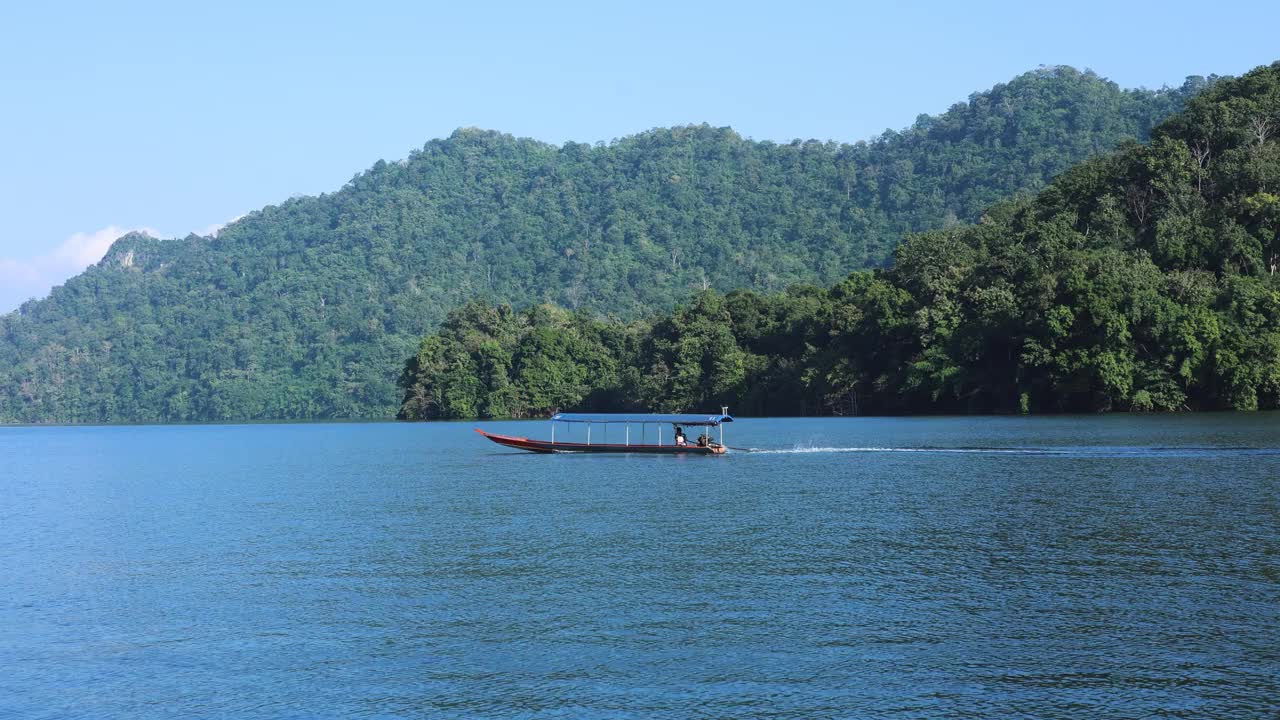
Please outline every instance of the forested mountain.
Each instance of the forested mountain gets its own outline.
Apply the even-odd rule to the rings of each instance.
[[[977,224],[917,234],[897,249],[892,268],[856,272],[828,289],[798,286],[780,294],[706,292],[662,318],[625,324],[543,307],[522,312],[477,302],[451,314],[439,332],[424,339],[402,376],[402,418],[541,415],[552,409],[651,408],[662,411],[695,411],[727,405],[744,414],[1158,410],[1277,408],[1280,394],[1280,63],[1214,85],[1154,131],[1152,142],[1088,160],[1059,177],[1036,196],[997,203]]]
[[[903,234],[973,222],[991,201],[1042,188],[1053,175],[1130,137],[1139,139],[1209,81],[1193,77],[1178,91],[1125,91],[1093,74],[1053,67],[1026,74],[899,132],[850,145],[811,141],[782,144],[745,140],[729,129],[695,126],[655,130],[605,144],[556,146],[468,128],[428,144],[402,162],[379,162],[335,193],[291,200],[250,214],[211,237],[159,241],[138,235],[121,238],[101,262],[42,299],[0,318],[0,422],[150,421],[391,416],[397,407],[396,374],[422,333],[476,296],[521,307],[549,302],[630,319],[670,308],[696,288],[777,290],[799,283],[832,283],[854,269],[884,265]]]

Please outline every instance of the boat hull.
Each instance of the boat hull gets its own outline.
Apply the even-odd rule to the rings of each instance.
[[[597,453],[631,453],[697,455],[717,455],[726,453],[726,448],[718,445],[705,446],[691,445],[615,444],[605,443],[594,444],[555,442],[489,433],[477,428],[476,432],[499,445],[532,452],[545,454],[570,452]]]

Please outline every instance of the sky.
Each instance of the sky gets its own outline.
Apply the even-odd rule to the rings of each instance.
[[[1178,86],[1188,75],[1237,75],[1280,58],[1280,2],[955,2],[647,2],[625,3],[344,2],[88,3],[12,0],[0,6],[0,312],[9,311],[97,261],[117,236],[137,228],[160,238],[209,233],[246,212],[298,195],[333,191],[379,159],[395,160],[459,127],[474,126],[555,143],[607,141],[656,127],[705,122],[760,140],[822,139],[853,142],[910,125],[920,113],[938,114],[968,96],[1044,64],[1092,69],[1125,87]]]

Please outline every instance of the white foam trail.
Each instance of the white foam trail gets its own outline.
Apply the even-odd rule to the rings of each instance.
[[[1027,455],[1093,458],[1116,457],[1128,458],[1135,457],[1172,458],[1181,457],[1202,457],[1280,454],[1279,448],[1170,447],[1149,448],[1131,447],[1015,447],[1011,448],[983,447],[950,448],[940,447],[833,447],[797,446],[789,449],[750,449],[751,454],[869,453],[977,454],[982,455]]]
[[[749,451],[754,454],[798,454],[821,453],[944,453],[967,454],[1055,454],[1055,450],[1025,449],[1012,448],[1008,449],[994,448],[924,448],[889,447],[796,447],[789,449],[761,449],[753,448]]]

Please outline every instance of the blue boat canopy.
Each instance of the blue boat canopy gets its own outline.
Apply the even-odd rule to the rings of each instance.
[[[726,422],[732,422],[733,418],[726,414],[699,415],[695,414],[622,414],[600,413],[557,413],[551,417],[551,421],[571,423],[668,423],[687,426],[716,426]]]

